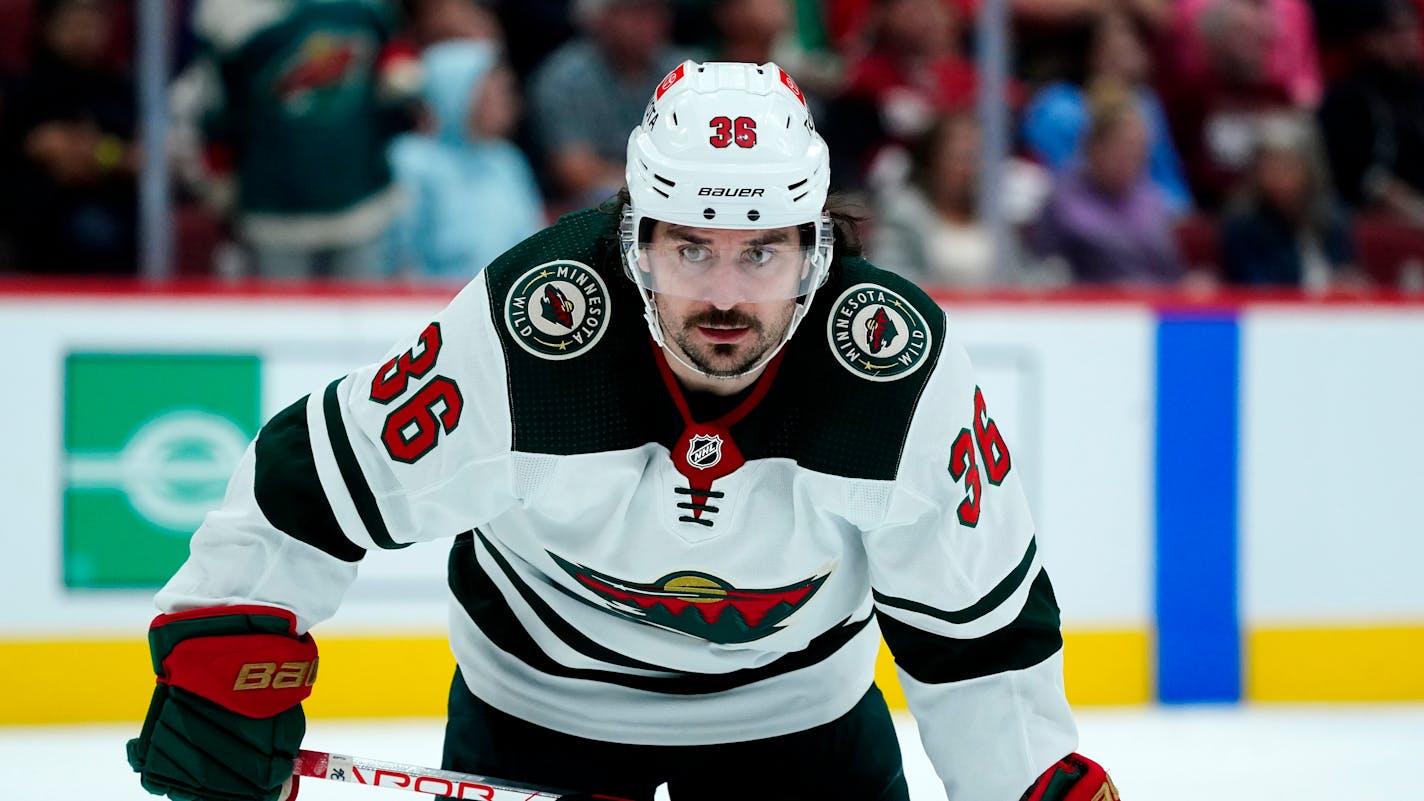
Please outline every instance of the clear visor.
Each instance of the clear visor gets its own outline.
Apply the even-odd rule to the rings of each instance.
[[[812,261],[815,249],[788,242],[749,244],[732,251],[721,251],[709,244],[679,242],[654,246],[646,243],[638,245],[633,266],[642,285],[650,291],[679,298],[724,303],[757,303],[789,300],[802,296],[814,288]]]

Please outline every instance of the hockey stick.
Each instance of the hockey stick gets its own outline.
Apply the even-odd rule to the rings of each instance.
[[[326,752],[301,749],[295,761],[289,794],[279,796],[286,801],[295,801],[301,776],[342,782],[397,789],[470,801],[530,801],[534,799],[548,799],[626,801],[615,796],[585,793],[517,783],[488,777],[402,763],[382,761]]]

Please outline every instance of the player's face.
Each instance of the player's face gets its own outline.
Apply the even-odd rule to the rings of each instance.
[[[705,264],[696,270],[696,287],[690,283],[673,291],[654,290],[653,296],[668,347],[675,349],[678,355],[707,375],[729,378],[745,375],[782,341],[795,311],[795,289],[804,271],[799,261],[783,276],[758,274],[780,254],[794,253],[800,259],[799,233],[796,228],[767,229],[750,231],[686,227],[657,222],[653,229],[647,253]],[[664,279],[661,290],[673,290],[672,282]],[[747,298],[777,298],[773,300],[751,301]]]

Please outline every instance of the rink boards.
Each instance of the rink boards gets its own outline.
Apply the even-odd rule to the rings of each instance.
[[[1034,507],[1041,546],[1063,609],[1070,699],[1079,704],[1260,700],[1424,700],[1424,585],[1414,576],[1424,559],[1424,301],[1340,302],[1230,297],[1198,302],[1151,296],[945,297],[953,334],[966,344]],[[0,344],[12,377],[0,400],[8,440],[0,456],[1,529],[9,551],[0,573],[0,724],[138,719],[153,681],[143,640],[155,587],[186,553],[186,534],[219,498],[232,460],[263,419],[417,331],[446,298],[432,293],[171,290],[153,294],[100,286],[79,293],[0,284]],[[438,715],[454,664],[443,641],[445,544],[435,543],[369,558],[338,616],[318,627],[323,673],[308,708],[314,716]],[[902,703],[889,656],[882,654],[881,679],[893,703]]]

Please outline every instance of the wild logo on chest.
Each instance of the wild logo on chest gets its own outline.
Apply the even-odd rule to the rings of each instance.
[[[581,586],[603,601],[609,610],[626,618],[673,630],[718,644],[733,644],[753,641],[774,633],[787,618],[805,605],[828,578],[828,572],[781,587],[762,589],[739,588],[727,581],[706,573],[691,571],[669,573],[651,582],[638,582],[619,578],[564,559],[550,552],[551,558]]]

